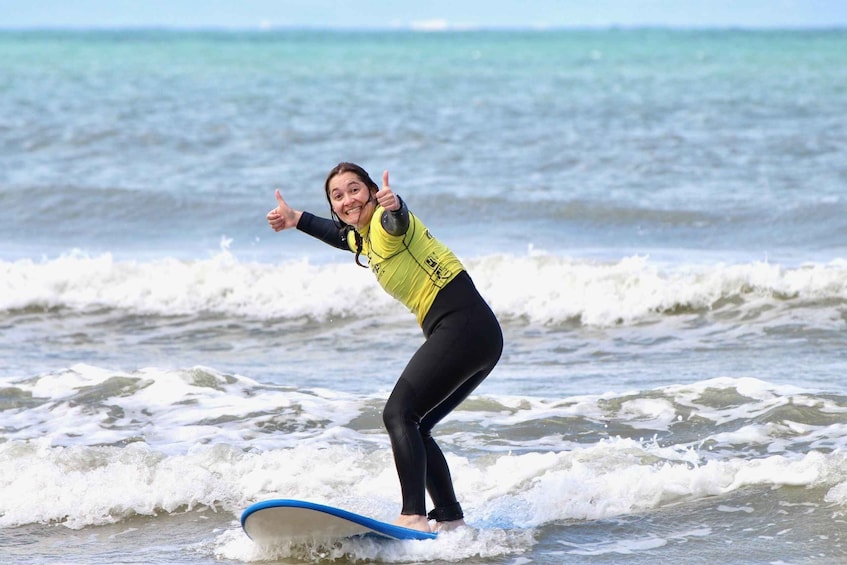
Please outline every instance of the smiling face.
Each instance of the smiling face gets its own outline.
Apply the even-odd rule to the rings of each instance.
[[[371,190],[354,171],[345,171],[332,176],[327,183],[327,194],[333,211],[341,221],[358,229],[366,226],[372,217],[376,206],[376,200],[372,198]]]

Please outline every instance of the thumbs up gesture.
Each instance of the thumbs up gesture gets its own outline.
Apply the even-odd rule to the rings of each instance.
[[[266,218],[270,226],[274,231],[278,232],[289,228],[296,227],[303,212],[292,208],[285,202],[280,193],[279,189],[276,189],[275,196],[278,206],[268,212]]]
[[[383,180],[382,187],[376,194],[377,201],[386,211],[395,211],[400,208],[400,200],[394,193],[390,187],[389,182],[389,173],[387,169],[383,173]]]

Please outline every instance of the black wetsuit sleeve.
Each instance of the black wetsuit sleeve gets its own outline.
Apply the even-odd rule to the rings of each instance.
[[[295,228],[334,247],[344,250],[351,251],[347,241],[347,232],[346,228],[339,228],[332,220],[319,217],[304,211]]]
[[[389,234],[393,236],[397,236],[404,235],[410,226],[409,211],[404,201],[398,195],[397,198],[400,202],[400,206],[397,210],[391,211],[386,210],[381,217],[381,224],[384,230]]]

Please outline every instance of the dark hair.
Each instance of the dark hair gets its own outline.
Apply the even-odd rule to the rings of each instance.
[[[355,261],[357,265],[367,268],[367,266],[360,263],[359,259],[363,249],[363,242],[361,237],[354,227],[344,223],[333,210],[329,186],[331,179],[340,174],[348,172],[354,173],[358,178],[368,189],[372,193],[379,190],[379,187],[362,167],[356,164],[347,162],[341,162],[332,169],[328,174],[325,181],[325,194],[330,207],[330,214],[333,220],[339,228],[345,228],[345,237],[353,230],[356,246],[356,250]]]

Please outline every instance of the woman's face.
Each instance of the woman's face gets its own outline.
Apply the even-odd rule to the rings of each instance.
[[[376,206],[376,201],[372,197],[366,184],[362,182],[354,172],[349,171],[336,174],[329,182],[329,198],[333,210],[341,221],[358,229],[366,226],[372,217]]]

